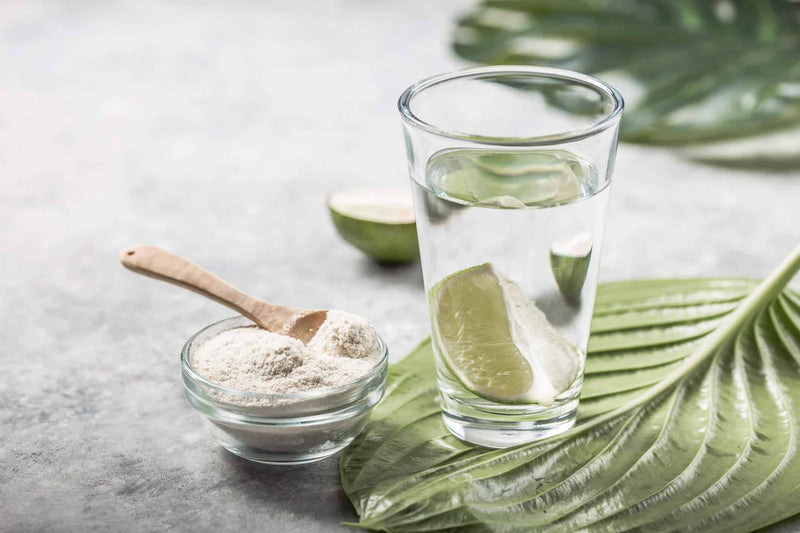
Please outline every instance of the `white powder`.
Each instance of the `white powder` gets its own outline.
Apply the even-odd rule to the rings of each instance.
[[[360,316],[337,310],[330,310],[326,319],[308,345],[309,348],[332,356],[359,359],[366,358],[374,352],[374,346],[375,332],[369,323]]]
[[[326,387],[345,385],[365,375],[375,364],[378,358],[375,332],[369,323],[361,317],[342,311],[330,310],[326,320],[306,347],[298,340],[256,327],[240,327],[223,331],[203,342],[193,353],[191,364],[197,373],[214,383],[233,389],[246,392],[279,393],[303,392]]]

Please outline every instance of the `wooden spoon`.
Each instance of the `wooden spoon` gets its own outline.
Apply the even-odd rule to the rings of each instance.
[[[125,267],[137,273],[174,284],[191,290],[214,300],[238,312],[266,330],[296,338],[305,344],[310,341],[327,317],[327,310],[308,310],[276,305],[247,295],[199,266],[183,258],[153,246],[145,245],[138,245],[124,249],[120,254],[120,260]]]

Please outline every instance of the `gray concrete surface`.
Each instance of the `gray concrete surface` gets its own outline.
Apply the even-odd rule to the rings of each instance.
[[[389,343],[395,360],[427,334],[419,267],[388,269],[374,265],[337,239],[324,207],[325,194],[352,184],[405,185],[405,162],[395,100],[403,88],[422,76],[462,66],[447,50],[453,17],[470,6],[469,0],[385,2],[345,0],[282,2],[244,0],[191,2],[178,0],[127,2],[7,0],[0,5],[0,276],[0,531],[256,530],[292,532],[334,531],[354,515],[339,486],[336,459],[290,470],[252,465],[215,447],[180,394],[178,353],[191,333],[231,312],[192,294],[129,274],[118,265],[116,253],[126,245],[146,241],[186,255],[258,296],[300,306],[347,308],[372,319]],[[690,163],[671,152],[624,146],[620,149],[602,269],[603,280],[659,276],[764,276],[798,241],[800,174],[728,170]]]

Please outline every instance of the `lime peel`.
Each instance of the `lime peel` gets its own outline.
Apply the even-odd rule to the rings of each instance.
[[[593,247],[592,233],[584,232],[554,242],[550,251],[550,261],[553,274],[557,284],[563,296],[570,302],[576,303],[580,301],[582,291],[588,271]]]
[[[413,261],[419,257],[415,219],[409,195],[404,191],[392,189],[371,189],[365,188],[345,191],[333,194],[328,199],[328,205],[335,227],[345,240],[363,252],[380,262],[393,263],[403,263]]]

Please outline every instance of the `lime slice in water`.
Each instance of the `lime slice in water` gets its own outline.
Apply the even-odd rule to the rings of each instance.
[[[405,191],[390,189],[355,189],[333,194],[328,198],[328,204],[334,224],[341,236],[352,245],[378,261],[388,263],[401,263],[414,261],[419,255],[414,215],[409,195]]]
[[[468,390],[479,396],[502,403],[536,403],[548,406],[553,404],[556,397],[570,387],[577,377],[582,359],[580,352],[570,344],[516,284],[500,276],[491,263],[485,264],[458,272],[442,280],[431,292],[431,303],[433,319],[433,335],[440,353],[452,372]]]
[[[568,301],[575,303],[580,301],[581,292],[586,278],[591,257],[593,244],[591,234],[587,232],[577,234],[571,237],[554,242],[550,251],[550,261],[554,277],[561,292]]]

